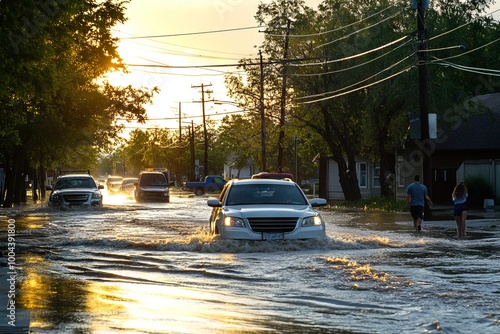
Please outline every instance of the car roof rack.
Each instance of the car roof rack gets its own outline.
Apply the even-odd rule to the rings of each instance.
[[[91,175],[90,170],[59,170],[58,172],[59,176],[70,174],[84,174]]]

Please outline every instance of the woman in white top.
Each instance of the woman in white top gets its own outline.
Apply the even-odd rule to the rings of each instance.
[[[452,194],[452,198],[454,203],[454,216],[457,226],[457,238],[461,239],[465,238],[465,222],[467,217],[468,211],[467,200],[468,196],[468,192],[463,182],[460,182],[454,189]]]

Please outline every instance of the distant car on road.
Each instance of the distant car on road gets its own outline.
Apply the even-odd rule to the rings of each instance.
[[[210,230],[212,234],[219,234],[221,238],[232,239],[261,240],[310,239],[320,239],[325,237],[325,224],[320,213],[313,209],[313,207],[327,205],[326,200],[317,197],[309,201],[299,186],[294,182],[290,180],[260,179],[249,179],[245,180],[230,180],[222,191],[218,199],[211,199],[206,202],[212,209],[210,220]]]
[[[138,178],[124,178],[120,186],[118,191],[122,194],[125,195],[134,196],[135,185],[138,181]]]
[[[92,176],[83,174],[69,174],[58,177],[54,186],[55,187],[47,186],[46,189],[51,191],[48,202],[49,206],[59,206],[64,207],[80,205],[81,206],[102,206],[102,202],[103,198],[100,190],[105,188],[103,185],[97,185],[96,182]]]
[[[267,172],[260,172],[260,173],[252,175],[251,179],[289,179],[293,181],[294,179],[292,174],[291,173],[283,172],[279,173]]]
[[[106,185],[108,192],[118,192],[122,184],[123,178],[122,176],[109,176],[106,181]]]
[[[169,183],[168,183],[164,173],[156,171],[145,171],[140,173],[138,180],[135,185],[134,195],[136,202],[157,201],[166,202],[166,203],[170,202]]]
[[[197,181],[191,182],[185,182],[184,187],[188,189],[193,191],[197,196],[201,196],[207,192],[214,191],[218,191],[222,190],[224,186],[228,181],[219,176],[213,175],[206,176],[204,181],[196,182]]]

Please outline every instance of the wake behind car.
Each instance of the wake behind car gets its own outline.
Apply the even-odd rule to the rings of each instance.
[[[210,230],[212,234],[220,234],[220,238],[231,239],[264,240],[311,239],[320,239],[325,237],[325,224],[321,214],[312,208],[326,205],[326,200],[319,198],[308,200],[304,193],[296,183],[290,180],[260,179],[249,179],[245,180],[232,180],[228,182],[222,191],[218,199],[211,199],[206,202],[212,209],[210,220]]]
[[[134,196],[135,184],[137,184],[138,180],[138,178],[132,177],[125,177],[127,178],[123,178],[123,180],[119,188],[118,192],[122,194],[123,195],[130,196]]]
[[[97,186],[96,182],[92,176],[83,174],[66,174],[58,177],[53,188],[51,186],[47,186],[47,190],[51,190],[48,202],[49,206],[59,206],[63,207],[74,206],[102,206],[102,202],[103,198],[100,190],[105,188],[101,185]]]
[[[122,184],[124,178],[121,176],[116,176],[112,175],[107,178],[106,183],[107,190],[110,192],[115,192],[115,193],[119,191],[120,187]]]
[[[164,173],[156,171],[145,171],[140,173],[134,192],[135,199],[137,203],[142,202],[149,201],[153,201],[170,202],[169,183],[168,183]]]

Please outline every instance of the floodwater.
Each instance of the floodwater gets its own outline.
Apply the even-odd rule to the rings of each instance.
[[[500,221],[492,220],[468,221],[467,240],[456,240],[455,223],[451,221],[425,222],[423,236],[414,234],[409,215],[342,211],[325,211],[323,215],[327,223],[327,239],[311,241],[223,241],[208,235],[209,208],[204,197],[171,197],[171,203],[136,204],[130,199],[106,196],[108,201],[102,209],[60,211],[43,207],[12,215],[0,210],[0,220],[14,219],[16,227],[16,264],[18,268],[16,308],[29,310],[31,333],[378,333],[500,333]],[[5,237],[0,244],[5,249]]]

